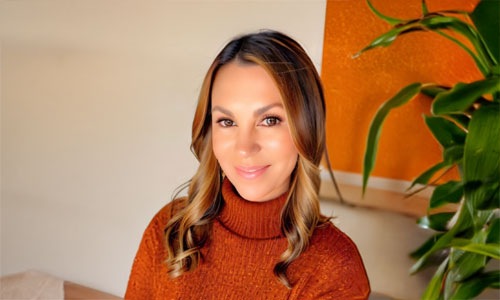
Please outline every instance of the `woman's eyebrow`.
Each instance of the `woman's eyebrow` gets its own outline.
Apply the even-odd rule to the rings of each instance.
[[[218,111],[222,112],[222,113],[232,117],[234,117],[234,114],[230,111],[222,107],[218,106],[214,106],[212,109],[212,113],[216,111]]]
[[[278,106],[279,107],[283,108],[283,107],[282,103],[274,103],[263,107],[256,110],[255,109],[254,115],[255,117],[259,116],[263,114],[269,110],[273,108]]]
[[[283,108],[283,107],[282,103],[272,103],[274,104],[267,105],[254,111],[254,116],[259,116],[263,114],[269,110],[275,107],[279,107]],[[219,111],[229,116],[234,117],[234,114],[230,111],[220,106],[217,106],[217,105],[212,108],[212,113],[216,111]]]

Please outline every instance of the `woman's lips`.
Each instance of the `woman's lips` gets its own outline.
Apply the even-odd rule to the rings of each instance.
[[[267,171],[269,165],[265,165],[267,166],[261,166],[241,167],[236,167],[236,171],[238,175],[246,179],[254,179],[258,177]]]

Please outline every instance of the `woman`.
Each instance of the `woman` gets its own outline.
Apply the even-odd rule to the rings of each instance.
[[[288,36],[274,31],[263,31],[238,37],[227,44],[212,63],[204,80],[194,118],[192,132],[192,150],[201,164],[190,182],[187,197],[173,200],[155,216],[146,230],[134,262],[125,298],[130,299],[366,299],[371,291],[361,258],[353,242],[320,213],[318,195],[320,183],[319,164],[325,153],[325,106],[320,80],[312,62],[300,45]]]

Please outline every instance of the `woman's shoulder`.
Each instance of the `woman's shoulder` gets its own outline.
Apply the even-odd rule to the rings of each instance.
[[[174,199],[161,208],[155,215],[151,221],[152,224],[160,225],[160,227],[165,227],[172,217],[180,211],[185,207],[187,202],[187,198],[185,197],[182,197]]]
[[[184,198],[175,199],[168,203],[159,210],[150,221],[143,233],[142,239],[142,243],[145,243],[148,247],[152,247],[156,248],[159,247],[163,247],[163,241],[166,227],[168,223],[174,215],[185,207],[186,199]]]
[[[298,285],[302,287],[301,292],[301,299],[366,299],[370,292],[369,283],[365,268],[357,247],[350,237],[330,222],[326,222],[315,229],[308,248],[297,260],[296,264],[291,266],[294,274],[297,278]]]
[[[349,236],[341,230],[330,221],[328,221],[318,226],[315,230],[311,239],[311,245],[317,245],[318,247],[328,251],[331,250],[337,250],[335,251],[353,249],[357,251],[357,247]]]
[[[308,249],[303,253],[304,259],[313,265],[317,262],[321,262],[321,267],[319,268],[327,272],[334,272],[338,273],[340,269],[364,273],[364,265],[358,249],[356,245],[349,236],[338,228],[331,222],[326,222],[316,228],[310,241]]]

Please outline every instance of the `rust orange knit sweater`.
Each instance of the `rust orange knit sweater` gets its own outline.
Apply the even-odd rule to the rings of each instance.
[[[150,299],[276,299],[367,299],[370,292],[369,283],[361,258],[355,245],[348,237],[333,225],[329,223],[315,229],[308,249],[288,267],[287,276],[293,285],[293,289],[288,289],[273,275],[273,267],[287,246],[287,240],[280,232],[280,211],[286,200],[286,194],[276,199],[262,203],[250,202],[239,197],[229,181],[225,179],[222,190],[225,205],[220,215],[213,225],[212,237],[209,243],[202,248],[203,260],[194,271],[186,273],[177,278],[170,278],[165,264],[164,229],[173,212],[181,205],[180,201],[174,201],[164,207],[151,221],[144,234],[132,268],[125,299],[145,300]]]

